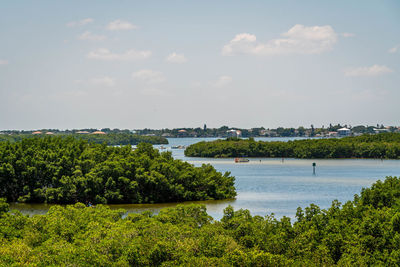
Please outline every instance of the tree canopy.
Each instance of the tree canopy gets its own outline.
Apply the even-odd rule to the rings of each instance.
[[[298,140],[285,142],[275,141],[270,142],[262,141],[255,141],[251,138],[249,139],[229,138],[225,140],[217,140],[210,142],[201,142],[188,146],[185,151],[185,156],[196,157],[276,157],[307,158],[377,158],[400,159],[400,133],[382,133],[374,135],[363,135],[355,137]]]
[[[117,132],[119,133],[96,134],[59,133],[53,135],[64,138],[72,137],[76,139],[84,140],[95,143],[100,144],[105,143],[108,145],[136,145],[142,142],[153,144],[168,144],[168,140],[166,138],[158,136],[146,136],[123,132]],[[6,141],[13,142],[20,141],[23,139],[30,138],[45,137],[49,135],[43,134],[36,135],[28,134],[22,134],[4,134],[0,135],[0,141]]]
[[[55,205],[44,215],[24,216],[18,211],[8,212],[8,205],[3,198],[0,202],[0,266],[27,265],[55,266],[62,265],[85,266],[279,266],[397,266],[400,261],[400,179],[395,177],[387,177],[384,182],[379,181],[343,205],[335,200],[329,209],[321,209],[316,205],[312,204],[304,209],[298,208],[295,222],[286,217],[278,219],[272,215],[262,216],[252,216],[248,210],[234,210],[230,205],[225,209],[222,221],[214,221],[207,213],[204,205],[179,205],[174,208],[163,209],[157,214],[146,212],[139,214],[132,213],[125,216],[125,210],[112,210],[105,206],[87,207],[81,203],[64,207]]]
[[[210,165],[195,167],[191,164],[178,160],[173,159],[170,152],[161,153],[149,144],[141,142],[133,152],[131,146],[117,147],[111,147],[104,144],[96,144],[74,138],[48,137],[43,138],[37,137],[22,140],[14,143],[6,142],[0,142],[0,197],[4,197],[11,201],[43,203],[74,203],[79,202],[106,203],[152,203],[232,198],[236,196],[234,185],[234,178],[228,173],[222,174],[218,172]]]

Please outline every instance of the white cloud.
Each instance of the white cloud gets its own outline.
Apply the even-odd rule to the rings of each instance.
[[[106,28],[108,30],[116,31],[117,30],[130,30],[139,28],[137,26],[130,23],[130,22],[120,20],[116,20],[109,23]]]
[[[345,75],[348,76],[376,76],[384,74],[393,72],[393,70],[384,65],[376,65],[376,64],[370,67],[365,67],[349,68],[346,70],[345,71]]]
[[[282,38],[272,39],[265,43],[257,42],[256,36],[251,34],[245,33],[238,34],[227,44],[222,48],[222,55],[249,54],[266,56],[271,55],[298,54],[319,54],[331,50],[337,41],[337,34],[330,25],[322,26],[315,26],[307,27],[303,25],[297,24],[286,32],[281,34]]]
[[[93,23],[94,20],[91,18],[85,18],[87,19],[83,19],[79,21],[72,21],[66,24],[67,27],[73,27],[87,25],[85,24]]]
[[[102,35],[97,35],[92,33],[88,31],[86,31],[77,37],[79,38],[77,39],[81,40],[98,41],[105,40],[106,38],[106,36]]]
[[[112,78],[108,76],[103,76],[105,77],[99,77],[90,79],[89,82],[91,84],[100,86],[113,87],[115,86],[115,80]]]
[[[353,37],[356,35],[352,33],[343,32],[345,33],[341,33],[341,37],[342,36],[347,38],[348,37]]]
[[[145,83],[150,84],[155,84],[164,82],[166,79],[163,73],[158,71],[155,71],[147,69],[144,69],[133,73],[132,76],[134,79],[139,80]]]
[[[400,45],[397,45],[393,47],[388,50],[389,53],[397,53],[399,51],[400,47]]]
[[[105,48],[100,48],[90,52],[87,54],[87,58],[92,59],[104,60],[109,61],[131,61],[140,59],[144,59],[150,57],[152,53],[150,53],[152,52],[147,50],[139,51],[132,49],[120,54],[111,52],[111,51]]]
[[[223,87],[231,83],[232,82],[232,78],[231,76],[223,75],[224,76],[220,76],[217,81],[213,83],[213,86],[219,88]]]
[[[167,56],[166,60],[169,62],[174,63],[183,63],[187,62],[187,60],[185,56],[183,55],[185,54],[178,54],[174,52],[172,53],[171,54]]]
[[[1,59],[0,60],[0,65],[7,65],[9,62],[7,60]]]

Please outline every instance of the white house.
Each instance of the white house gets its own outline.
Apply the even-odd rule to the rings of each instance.
[[[240,137],[242,133],[241,132],[240,130],[236,130],[232,129],[230,130],[229,130],[226,132],[228,137]]]
[[[351,134],[351,130],[347,128],[342,128],[337,130],[338,134],[338,135],[343,137],[344,136],[350,136]]]
[[[386,128],[380,129],[376,128],[372,129],[374,130],[374,132],[378,134],[378,133],[389,132],[390,132],[390,130]]]

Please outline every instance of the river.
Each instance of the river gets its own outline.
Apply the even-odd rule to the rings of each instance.
[[[208,213],[215,219],[220,219],[223,215],[223,209],[230,205],[237,209],[249,209],[252,215],[259,215],[263,216],[273,214],[278,218],[285,216],[294,219],[297,207],[305,208],[312,203],[316,204],[322,208],[329,208],[332,201],[336,199],[343,203],[353,199],[354,195],[359,193],[363,187],[368,187],[377,180],[382,180],[387,176],[400,176],[400,160],[348,159],[311,160],[295,159],[279,159],[253,158],[247,163],[234,163],[233,159],[212,159],[185,157],[183,149],[171,149],[172,146],[186,146],[197,142],[214,140],[217,138],[169,138],[169,143],[160,151],[171,150],[174,158],[181,159],[198,166],[204,163],[210,163],[219,171],[224,172],[229,171],[236,179],[235,184],[237,191],[236,199],[216,201],[201,201],[192,203],[202,203],[206,205]],[[156,212],[162,208],[174,206],[179,203],[169,203],[165,204],[140,204],[108,205],[112,208],[122,208],[130,212],[138,212],[149,210]],[[12,204],[11,208],[17,209],[26,214],[44,214],[51,205],[41,204]],[[286,141],[302,138],[255,138],[256,140],[273,141]],[[316,165],[316,173],[314,176],[312,165],[315,161]]]

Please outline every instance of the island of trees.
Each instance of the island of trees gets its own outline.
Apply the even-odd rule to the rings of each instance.
[[[108,145],[136,145],[142,142],[146,143],[155,144],[168,144],[168,140],[164,137],[158,136],[147,136],[135,134],[128,132],[113,132],[107,133],[100,131],[94,131],[93,133],[86,131],[66,133],[64,132],[58,133],[46,131],[37,131],[33,133],[25,133],[3,134],[0,135],[0,141],[6,141],[13,142],[20,141],[23,139],[37,137],[55,136],[64,138],[68,137],[72,137],[76,139],[80,139],[99,144],[105,143]]]
[[[274,142],[256,141],[251,138],[247,139],[231,138],[209,142],[201,142],[188,146],[185,151],[185,155],[191,157],[274,157],[307,158],[375,158],[396,159],[400,159],[400,133],[380,133],[382,134],[370,135],[367,134],[355,137],[349,137],[339,138],[298,140],[285,142],[273,141]]]
[[[170,152],[161,153],[150,144],[142,143],[133,151],[131,146],[115,147],[94,143],[72,137],[55,137],[48,136],[27,138],[14,142],[0,142],[0,196],[12,202],[55,203],[74,203],[78,202],[105,203],[151,203],[234,198],[236,194],[234,184],[234,178],[228,173],[222,174],[218,172],[210,165],[195,167],[189,163],[173,159]]]
[[[10,211],[4,199],[0,201],[0,266],[38,265],[43,266],[241,266],[397,266],[400,261],[400,179],[388,176],[384,182],[379,181],[343,205],[337,201],[333,201],[330,208],[322,210],[316,205],[312,204],[304,209],[298,208],[294,224],[287,216],[278,220],[272,215],[263,217],[251,215],[248,210],[235,210],[230,206],[225,209],[222,221],[214,221],[207,213],[204,205],[180,205],[174,208],[163,209],[156,215],[149,212],[124,216],[125,210],[112,210],[105,206],[87,207],[81,203],[66,207],[52,206],[46,215],[24,216],[19,211]]]

